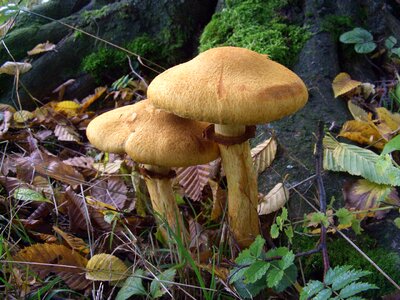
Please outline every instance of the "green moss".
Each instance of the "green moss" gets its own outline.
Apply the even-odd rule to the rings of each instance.
[[[365,296],[370,299],[389,294],[395,290],[395,287],[356,251],[348,242],[341,238],[328,240],[328,250],[331,266],[334,267],[340,265],[351,265],[356,269],[368,270],[372,273],[364,278],[364,281],[377,285],[380,289],[368,291]],[[379,266],[396,282],[400,282],[400,274],[398,270],[400,266],[400,258],[398,254],[389,250],[376,245],[376,241],[366,236],[360,236],[356,242],[357,245]],[[302,259],[305,276],[308,279],[320,279],[323,269],[322,256],[319,254],[315,254]],[[307,237],[302,237],[296,236],[293,242],[293,247],[296,252],[309,250],[315,247],[319,238]]]
[[[323,31],[329,32],[333,35],[335,39],[338,39],[341,34],[349,30],[354,27],[355,27],[354,23],[351,17],[347,16],[339,15],[328,15],[324,17],[324,18],[321,25]]]
[[[98,20],[103,18],[107,16],[110,11],[110,7],[106,5],[99,9],[91,10],[86,11],[82,13],[82,16],[86,22],[90,22]]]
[[[143,35],[135,38],[123,46],[129,51],[156,63],[161,63],[164,65],[170,65],[176,63],[174,59],[176,50],[182,47],[185,39],[183,34],[178,31],[171,32],[167,30],[163,30],[155,39],[147,35]],[[115,48],[107,47],[102,47],[97,51],[85,57],[82,63],[82,69],[86,72],[90,74],[99,82],[108,78],[117,78],[128,72],[129,68],[127,57],[127,53]]]
[[[201,52],[214,47],[221,46],[235,46],[247,48],[260,53],[269,54],[270,58],[288,66],[293,65],[299,52],[310,35],[308,31],[301,27],[293,24],[289,24],[279,16],[277,12],[285,6],[289,4],[289,1],[281,1],[271,0],[267,1],[255,0],[231,0],[227,2],[227,8],[218,13],[214,14],[213,18],[205,28],[201,36],[199,50]]]

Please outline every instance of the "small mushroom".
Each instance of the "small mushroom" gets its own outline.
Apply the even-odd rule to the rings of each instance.
[[[240,247],[248,247],[259,233],[259,223],[257,211],[257,178],[253,168],[248,138],[254,135],[255,126],[248,126],[277,120],[293,113],[304,106],[308,97],[308,92],[302,80],[294,73],[285,67],[271,60],[266,56],[243,48],[231,47],[221,47],[207,50],[188,62],[175,66],[158,75],[149,85],[148,94],[154,105],[186,118],[214,123],[214,128],[209,128],[204,134],[219,143],[223,167],[227,176],[228,188],[228,211],[230,227]]]
[[[201,133],[210,124],[182,118],[162,110],[154,108],[148,99],[135,104],[115,109],[99,116],[90,122],[87,128],[87,137],[92,144],[103,151],[119,153],[127,153],[134,161],[144,164],[143,172],[150,196],[154,212],[166,220],[169,226],[175,231],[179,229],[185,239],[185,227],[176,202],[171,183],[173,175],[172,167],[186,167],[192,165],[203,164],[216,159],[219,155],[218,145],[203,138]],[[165,229],[162,234],[167,237]]]

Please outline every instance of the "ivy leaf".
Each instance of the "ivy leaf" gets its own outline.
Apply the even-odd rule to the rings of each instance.
[[[362,28],[357,27],[352,30],[344,33],[339,37],[340,42],[347,44],[356,44],[361,43],[372,42],[373,38],[372,34],[366,30]]]
[[[393,36],[389,36],[385,41],[385,47],[390,50],[394,47],[397,42],[397,39]]]
[[[284,271],[283,270],[272,268],[267,274],[267,283],[268,287],[272,288],[278,285],[279,283],[282,279],[284,275]]]
[[[371,52],[375,50],[377,46],[376,43],[372,42],[366,42],[362,43],[358,43],[354,45],[354,48],[356,52],[362,54],[366,54]]]
[[[399,57],[400,57],[400,47],[396,47],[398,48],[393,48],[392,47],[391,52]]]
[[[116,300],[126,300],[135,295],[144,296],[148,295],[143,285],[142,279],[141,276],[144,276],[144,271],[141,269],[136,269],[133,275],[127,278],[122,287],[118,293],[116,297]]]
[[[150,289],[150,293],[153,299],[154,298],[158,298],[164,295],[167,291],[168,287],[170,287],[176,274],[176,269],[171,268],[166,270],[158,275],[158,278],[156,278],[151,282]]]
[[[263,261],[258,261],[254,263],[250,266],[251,267],[246,268],[244,274],[243,274],[245,278],[244,283],[248,284],[249,283],[254,283],[265,275],[270,266],[270,263]]]

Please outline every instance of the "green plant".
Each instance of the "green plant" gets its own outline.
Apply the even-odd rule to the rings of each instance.
[[[348,30],[353,27],[354,27],[354,23],[351,17],[343,15],[326,15],[322,21],[321,28],[323,31],[330,32],[336,40],[339,38],[340,34]]]
[[[239,295],[243,298],[251,298],[257,295],[264,289],[268,287],[273,289],[278,292],[281,292],[294,283],[297,277],[297,269],[294,263],[295,255],[285,247],[276,248],[265,252],[264,249],[265,240],[261,236],[257,236],[255,240],[248,249],[243,250],[236,259],[235,262],[237,265],[230,273],[230,277],[229,282],[234,285]],[[273,259],[277,257],[281,257],[278,259]]]
[[[293,228],[290,222],[288,222],[288,211],[284,206],[280,215],[276,217],[275,223],[271,225],[270,233],[272,238],[276,238],[278,237],[280,232],[284,232],[290,243],[291,242],[294,235],[293,230]]]
[[[329,269],[325,277],[323,282],[315,280],[309,281],[300,294],[300,300],[305,300],[313,297],[313,299],[333,299],[337,300],[344,299],[362,299],[362,298],[354,296],[362,292],[372,289],[378,289],[375,285],[357,281],[361,278],[371,273],[367,271],[355,270],[350,266],[338,266],[333,269]]]

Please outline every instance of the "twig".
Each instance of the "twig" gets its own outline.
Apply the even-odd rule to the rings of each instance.
[[[318,126],[317,139],[315,155],[316,163],[316,180],[320,205],[320,211],[325,214],[326,212],[326,193],[324,187],[322,176],[323,160],[323,147],[324,127],[324,123],[321,121],[319,121]],[[320,240],[319,245],[321,248],[323,260],[324,272],[324,278],[329,268],[329,258],[327,249],[326,240],[327,231],[325,226],[321,223],[321,229]]]

